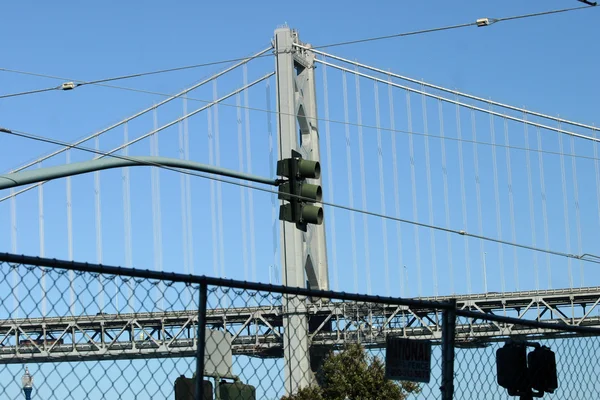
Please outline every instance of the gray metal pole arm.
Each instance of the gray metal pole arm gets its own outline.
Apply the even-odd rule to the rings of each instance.
[[[23,171],[4,175],[0,175],[0,190],[40,182],[102,170],[123,167],[146,166],[164,166],[184,169],[208,173],[274,186],[279,184],[278,180],[248,174],[236,171],[190,161],[164,157],[141,156],[137,157],[117,158],[106,158],[32,170]]]

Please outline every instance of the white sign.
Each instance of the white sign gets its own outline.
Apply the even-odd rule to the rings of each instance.
[[[232,364],[232,347],[231,349],[232,336],[228,332],[210,329],[206,328],[205,355],[205,376],[209,376],[230,377],[232,374],[231,370]]]
[[[431,342],[426,340],[414,340],[388,336],[386,346],[386,379],[428,383],[430,381],[431,369]]]

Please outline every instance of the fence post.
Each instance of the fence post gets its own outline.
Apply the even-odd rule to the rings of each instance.
[[[203,378],[205,367],[205,354],[206,332],[207,290],[207,284],[204,280],[200,285],[199,292],[198,323],[197,345],[196,360],[196,370],[195,393],[194,400],[201,400],[203,395]]]
[[[443,322],[442,329],[442,384],[441,388],[442,394],[442,400],[452,400],[454,392],[454,352],[456,320],[456,299],[451,299],[449,302],[450,307],[444,310],[442,318]]]

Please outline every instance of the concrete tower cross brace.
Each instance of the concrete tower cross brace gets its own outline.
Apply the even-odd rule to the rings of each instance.
[[[305,159],[320,161],[319,138],[317,115],[314,54],[311,50],[297,48],[293,44],[301,44],[297,32],[286,27],[275,30],[274,46],[276,55],[277,109],[279,143],[278,150],[279,159],[290,158],[292,150],[299,151]],[[297,229],[295,225],[281,221],[281,239],[282,281],[284,285],[294,287],[305,287],[306,283],[313,289],[329,289],[324,222],[320,225],[309,226],[306,233]],[[313,379],[310,360],[310,348],[308,330],[308,318],[303,308],[305,303],[296,297],[284,298],[284,354],[286,378],[286,392],[289,394],[309,385]],[[321,178],[309,182],[321,185]]]

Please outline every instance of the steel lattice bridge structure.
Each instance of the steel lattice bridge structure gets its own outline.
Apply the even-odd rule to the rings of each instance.
[[[88,315],[59,317],[0,320],[0,363],[53,362],[157,358],[168,357],[192,357],[196,354],[198,310],[183,311]],[[340,347],[346,344],[359,342],[369,348],[385,348],[386,335],[441,341],[441,311],[426,308],[357,302],[317,301],[306,303],[306,312],[309,322],[309,339],[311,347]],[[532,319],[558,326],[600,327],[600,317],[591,315],[600,303],[600,287],[585,288],[465,295],[455,297],[458,309],[467,309],[481,313]],[[283,357],[283,331],[284,311],[281,305],[207,310],[206,328],[226,331],[232,336],[232,354],[266,358]],[[456,347],[483,347],[487,343],[521,335],[539,338],[550,338],[576,335],[545,328],[534,328],[463,317],[456,324]],[[451,297],[421,298],[424,301],[445,301]],[[139,338],[132,334],[134,329],[142,329],[145,337]]]

